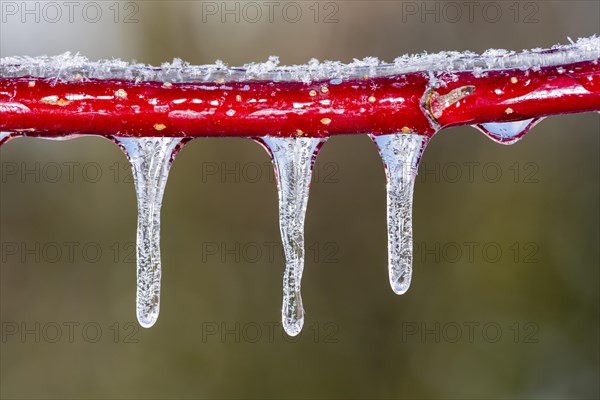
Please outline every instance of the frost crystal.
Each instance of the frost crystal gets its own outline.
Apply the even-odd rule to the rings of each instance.
[[[116,59],[93,62],[78,54],[65,53],[54,57],[5,57],[0,60],[0,76],[9,77],[32,76],[46,78],[54,78],[67,81],[82,77],[86,79],[122,79],[140,81],[197,82],[209,82],[217,80],[232,81],[261,80],[310,82],[315,80],[361,78],[365,76],[372,77],[415,72],[450,73],[461,71],[471,71],[480,74],[493,70],[514,68],[523,69],[538,69],[542,67],[593,60],[600,57],[600,37],[594,36],[587,38],[582,38],[568,45],[556,45],[547,50],[535,49],[518,52],[495,49],[488,50],[481,55],[471,52],[443,52],[432,54],[405,55],[395,59],[393,63],[385,63],[371,56],[348,64],[331,61],[320,62],[312,58],[306,65],[280,66],[278,57],[272,56],[264,63],[252,63],[239,67],[229,67],[220,60],[211,65],[193,66],[179,59],[174,59],[172,63],[164,63],[159,68],[137,63],[129,63]]]

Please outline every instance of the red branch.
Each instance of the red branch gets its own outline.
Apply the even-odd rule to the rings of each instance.
[[[430,136],[443,127],[493,122],[512,121],[565,113],[600,111],[600,67],[597,60],[524,71],[517,69],[488,71],[477,76],[471,71],[433,77],[423,72],[372,78],[345,80],[337,84],[332,81],[321,81],[312,83],[259,81],[237,82],[188,83],[137,82],[124,80],[85,80],[65,82],[54,79],[30,78],[0,78],[0,131],[23,135],[53,137],[81,134],[132,136],[198,137],[209,136],[297,136],[322,137],[341,134],[414,132]]]

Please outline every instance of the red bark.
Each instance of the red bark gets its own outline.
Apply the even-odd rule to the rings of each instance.
[[[260,81],[197,83],[138,82],[122,80],[84,80],[67,82],[33,77],[0,78],[0,131],[29,136],[55,137],[79,134],[130,136],[172,136],[176,137],[231,136],[253,137],[264,136],[296,136],[319,137],[343,134],[414,132],[430,136],[443,127],[493,122],[512,121],[565,113],[600,111],[600,66],[597,60],[524,71],[516,69],[488,71],[477,77],[472,71],[438,76],[434,86],[428,73],[422,72],[373,78],[345,80],[337,84],[327,81],[309,83]]]

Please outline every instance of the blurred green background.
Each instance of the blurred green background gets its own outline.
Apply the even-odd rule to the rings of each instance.
[[[246,139],[200,139],[189,142],[173,164],[162,208],[162,302],[160,319],[149,331],[135,323],[135,193],[125,157],[112,142],[94,137],[56,143],[28,138],[11,141],[0,150],[1,292],[0,394],[2,398],[262,398],[512,398],[599,398],[599,115],[586,114],[548,118],[515,146],[499,146],[468,126],[438,133],[424,155],[416,187],[414,215],[415,262],[412,288],[400,298],[389,289],[386,265],[385,181],[382,163],[367,136],[335,137],[324,146],[317,163],[306,222],[307,259],[302,288],[307,315],[301,338],[287,339],[279,325],[283,260],[278,227],[276,191],[267,154],[256,144]],[[178,57],[198,65],[220,59],[233,66],[278,55],[283,64],[303,63],[313,58],[345,61],[372,55],[390,61],[406,52],[544,47],[600,32],[600,3],[593,1],[533,1],[419,2],[386,1],[206,2],[197,1],[77,2],[70,22],[67,5],[57,2],[61,17],[43,2],[2,2],[1,56],[55,54],[78,51],[92,59],[116,57],[156,64]]]

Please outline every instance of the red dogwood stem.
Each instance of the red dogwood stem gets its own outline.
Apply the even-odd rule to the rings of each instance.
[[[443,127],[520,120],[557,114],[600,111],[600,66],[597,60],[525,70],[517,69],[494,70],[479,74],[468,71],[434,76],[425,72],[357,79],[316,81],[309,83],[286,81],[200,82],[170,83],[147,81],[88,79],[65,81],[32,77],[0,78],[0,131],[27,136],[55,137],[84,134],[127,136],[193,137],[224,136],[230,137],[287,136],[323,137],[344,134],[414,132],[430,136]]]

